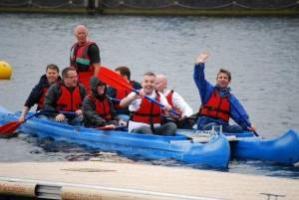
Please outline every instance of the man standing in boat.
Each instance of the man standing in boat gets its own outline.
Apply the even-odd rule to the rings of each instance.
[[[46,96],[45,105],[44,109],[46,114],[51,117],[54,117],[55,121],[62,122],[67,122],[73,125],[81,124],[83,120],[83,114],[81,109],[84,97],[86,96],[86,91],[83,85],[78,83],[78,75],[75,69],[70,67],[66,67],[62,72],[63,81],[55,84],[50,87]]]
[[[164,124],[161,124],[161,121],[163,113],[171,110],[171,106],[168,103],[164,95],[159,92],[155,90],[155,86],[156,76],[153,72],[147,72],[144,76],[142,83],[142,88],[137,95],[137,92],[132,92],[126,97],[121,100],[120,105],[121,107],[125,107],[129,106],[129,110],[131,113],[131,118],[129,122],[128,127],[129,132],[142,133],[147,134],[170,135],[175,135],[177,126],[172,122],[168,122]],[[165,107],[163,109],[158,105],[152,101],[148,100],[145,96],[158,102]]]
[[[92,76],[97,75],[98,71],[100,67],[100,52],[99,48],[96,43],[89,40],[88,37],[88,29],[83,25],[77,25],[74,30],[74,34],[77,40],[77,42],[73,45],[71,49],[70,60],[70,66],[74,67],[77,71],[79,76],[79,82],[84,85],[88,92],[89,90],[90,92],[90,86],[89,82]]]
[[[200,95],[202,104],[199,110],[199,116],[197,124],[199,130],[210,130],[213,126],[218,125],[222,125],[223,131],[226,132],[236,133],[241,132],[245,130],[250,131],[255,131],[255,128],[250,124],[249,117],[246,111],[239,101],[230,91],[229,85],[231,81],[231,73],[227,70],[221,68],[217,74],[216,81],[216,86],[211,85],[205,78],[205,74],[204,71],[205,67],[205,63],[209,57],[209,53],[202,53],[197,57],[193,76]],[[231,118],[239,125],[229,125],[229,119]]]

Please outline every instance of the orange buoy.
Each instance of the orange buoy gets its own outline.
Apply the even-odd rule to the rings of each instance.
[[[8,63],[4,61],[0,61],[0,79],[10,79],[12,74],[12,67]]]

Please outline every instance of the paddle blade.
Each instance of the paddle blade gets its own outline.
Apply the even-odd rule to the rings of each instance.
[[[14,135],[15,135],[15,131],[19,128],[22,123],[17,121],[13,121],[15,122],[11,122],[4,125],[0,127],[0,137],[10,137]]]
[[[132,90],[134,90],[130,84],[130,83],[125,80],[122,76],[114,71],[107,68],[108,67],[101,66],[98,74],[97,77],[99,79],[103,82],[104,82],[108,85],[116,89],[121,90],[127,89]]]

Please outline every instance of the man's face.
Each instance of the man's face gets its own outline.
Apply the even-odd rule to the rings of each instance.
[[[167,80],[163,78],[156,78],[156,81],[155,86],[156,90],[160,91],[158,92],[163,92],[167,87]]]
[[[155,76],[145,75],[142,83],[143,91],[144,89],[145,94],[149,95],[153,92],[155,88],[155,84],[156,78]]]
[[[216,81],[217,85],[221,88],[227,88],[230,82],[229,79],[228,75],[225,73],[219,73],[217,76]]]
[[[76,37],[78,42],[81,43],[85,43],[87,41],[87,37],[88,33],[86,28],[82,27],[80,27],[76,29],[75,34]]]
[[[58,79],[59,75],[58,71],[57,71],[54,69],[47,69],[46,76],[49,84],[55,83]]]
[[[98,95],[103,95],[105,92],[105,85],[98,85],[97,87],[97,91]]]
[[[68,71],[67,75],[68,76],[64,77],[64,83],[66,86],[67,87],[76,87],[78,82],[78,76],[76,71]]]

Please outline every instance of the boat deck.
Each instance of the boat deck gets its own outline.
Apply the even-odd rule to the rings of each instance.
[[[185,168],[147,165],[142,164],[126,163],[100,162],[98,161],[86,161],[82,162],[75,162],[27,163],[0,163],[0,194],[20,195],[30,197],[50,197],[53,199],[98,199],[113,200],[152,199],[150,200],[163,199],[167,200],[174,199],[200,199],[204,200],[251,199],[278,199],[287,200],[298,199],[299,193],[299,181],[292,179],[257,176],[238,174],[223,172]]]

